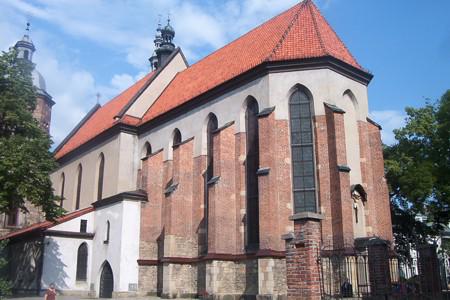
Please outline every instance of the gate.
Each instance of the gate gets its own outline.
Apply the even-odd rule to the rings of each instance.
[[[450,300],[448,259],[438,259],[434,247],[426,247],[418,250],[418,258],[405,260],[395,255],[386,248],[386,257],[385,261],[379,261],[371,256],[373,252],[368,251],[368,247],[355,249],[331,250],[322,249],[319,261],[321,276],[321,289],[322,299],[431,299]],[[379,270],[385,264],[385,270]]]

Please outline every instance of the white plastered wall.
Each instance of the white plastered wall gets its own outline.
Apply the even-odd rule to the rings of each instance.
[[[173,58],[168,65],[165,66],[158,75],[151,83],[149,87],[144,91],[127,111],[126,114],[136,117],[141,118],[148,109],[160,95],[164,89],[176,75],[187,67],[185,62],[180,51]]]
[[[141,203],[137,201],[124,201],[115,204],[103,207],[95,211],[95,216],[96,220],[95,227],[95,236],[93,241],[94,255],[91,276],[98,297],[100,275],[105,261],[108,261],[113,271],[114,287],[114,292],[128,292],[130,284],[138,284],[138,269],[137,260],[139,257],[140,207]],[[106,236],[107,221],[110,221],[110,238],[108,243],[104,243]]]
[[[93,245],[92,240],[79,238],[60,237],[52,236],[46,236],[44,240],[45,244],[43,270],[41,280],[41,285],[42,289],[48,288],[49,284],[54,283],[59,290],[68,291],[88,291],[89,287],[93,252]],[[55,226],[49,229],[54,230],[74,232],[80,232],[80,220],[87,220],[87,232],[90,233],[94,232],[94,213],[91,212],[61,224]],[[84,282],[76,282],[77,255],[78,249],[82,243],[86,243],[88,248],[88,257],[87,280]]]
[[[344,105],[343,93],[350,89],[358,100],[358,118],[364,121],[368,114],[367,98],[367,86],[328,69],[311,70],[276,73],[272,73],[249,83],[183,115],[147,132],[139,136],[138,153],[141,153],[146,142],[150,142],[153,152],[164,147],[164,159],[171,159],[171,140],[173,131],[176,127],[180,130],[183,140],[194,137],[194,157],[206,153],[206,121],[209,113],[214,113],[218,120],[219,127],[233,120],[236,132],[245,132],[245,109],[244,104],[248,96],[252,96],[257,100],[260,111],[269,107],[276,106],[275,115],[276,119],[287,120],[289,115],[288,106],[289,96],[294,86],[300,84],[309,89],[313,96],[315,115],[325,115],[324,102],[336,105],[340,107]],[[142,158],[137,155],[136,160]]]

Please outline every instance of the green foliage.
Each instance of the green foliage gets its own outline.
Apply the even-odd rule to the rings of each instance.
[[[5,249],[8,242],[7,240],[2,240],[4,241],[0,241],[0,274],[4,274],[6,270],[8,263],[6,259],[5,260],[6,254]],[[11,295],[11,282],[5,279],[0,277],[0,299],[4,299],[5,296],[7,296]]]
[[[397,143],[391,146],[384,146],[386,176],[390,190],[394,236],[397,244],[397,251],[405,255],[409,255],[409,247],[424,242],[432,236],[437,236],[450,221],[450,89],[435,103],[427,102],[425,106],[420,108],[406,107],[407,118],[405,127],[394,130]],[[426,222],[421,222],[416,220],[416,216],[425,216]]]
[[[46,215],[47,219],[53,219],[63,212],[56,204],[49,175],[56,165],[52,155],[49,150],[52,142],[48,134],[41,130],[37,122],[32,116],[32,112],[36,104],[36,92],[32,82],[31,74],[33,67],[31,63],[22,59],[16,59],[16,52],[12,50],[0,55],[0,214],[17,208],[26,212],[26,201],[41,208]]]

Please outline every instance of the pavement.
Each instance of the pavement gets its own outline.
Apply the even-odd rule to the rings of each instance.
[[[117,300],[119,299],[124,300],[160,300],[161,298],[153,296],[149,296],[145,297],[127,298],[111,298]],[[70,300],[89,299],[96,299],[94,298],[82,298],[75,296],[57,296],[56,300]],[[32,297],[15,297],[7,298],[5,299],[24,300],[41,300],[45,298],[43,297],[36,297],[30,296]],[[180,300],[183,298],[179,298]]]

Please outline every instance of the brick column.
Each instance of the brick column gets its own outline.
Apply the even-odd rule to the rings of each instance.
[[[163,153],[160,151],[146,158],[143,164],[142,171],[152,176],[147,177],[147,181],[145,184],[149,202],[143,202],[141,208],[141,217],[139,253],[139,293],[144,295],[149,294],[156,294],[157,290],[157,271],[158,249],[158,239],[162,233],[161,219],[162,209],[163,169]]]
[[[306,212],[296,214],[290,218],[294,223],[294,232],[283,236],[285,241],[286,249],[287,289],[288,287],[287,295],[289,300],[293,299],[317,300],[321,299],[320,276],[320,266],[319,262],[321,235],[321,221],[324,217],[320,214]]]
[[[389,262],[389,242],[387,241],[375,238],[368,241],[368,254],[369,274],[371,293],[371,295],[380,297],[389,295],[391,291],[391,284]]]
[[[333,244],[334,248],[343,248],[349,246],[353,246],[354,233],[353,232],[352,210],[352,204],[350,189],[350,178],[349,173],[351,170],[347,165],[344,120],[344,111],[334,106],[326,104],[325,108],[328,138],[329,155],[330,181],[331,218],[333,234]]]
[[[417,248],[418,256],[418,269],[420,278],[421,290],[422,294],[429,296],[435,296],[439,295],[441,291],[440,282],[440,275],[438,259],[437,254],[437,250],[435,245],[422,245]]]

